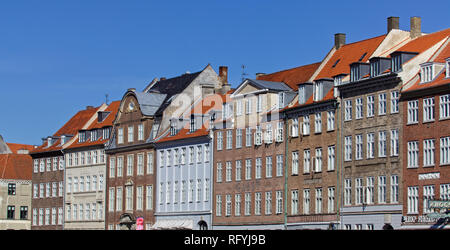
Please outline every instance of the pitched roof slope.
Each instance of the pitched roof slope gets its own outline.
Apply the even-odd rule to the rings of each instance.
[[[297,90],[298,88],[297,84],[308,81],[308,80],[314,73],[317,70],[321,63],[312,63],[314,64],[305,65],[281,71],[263,75],[257,77],[256,80],[262,80],[274,82],[283,82],[293,89],[293,90]]]
[[[450,84],[450,78],[446,78],[446,67],[444,67],[436,76],[433,80],[429,82],[421,83],[420,77],[416,78],[414,83],[408,88],[402,91],[405,92],[426,89],[443,85]],[[445,63],[446,59],[450,57],[450,42],[448,42],[442,49],[433,61],[434,62]]]
[[[19,150],[26,150],[30,151],[34,149],[34,145],[19,144],[15,143],[7,143],[7,144],[9,148],[12,152],[13,154],[17,154]]]
[[[95,108],[91,108],[79,111],[52,136],[71,135],[76,135],[80,129],[82,129],[85,125],[99,109],[99,107]],[[29,153],[35,153],[48,152],[62,149],[61,143],[61,139],[57,139],[50,147],[47,147],[47,140],[41,145],[36,148]]]
[[[434,45],[438,42],[444,39],[450,35],[450,28],[449,28],[447,29],[446,29],[429,34],[418,37],[399,48],[397,51],[413,52],[417,52],[420,53],[426,50]]]
[[[31,156],[27,154],[0,154],[0,179],[5,179],[28,180],[32,180],[32,168],[33,164]]]
[[[350,74],[350,64],[357,61],[366,62],[371,56],[376,49],[381,43],[385,39],[386,35],[382,35],[376,37],[352,43],[346,44],[339,48],[335,52],[331,57],[326,63],[314,80],[317,80],[323,78],[331,78],[334,76],[341,74]]]

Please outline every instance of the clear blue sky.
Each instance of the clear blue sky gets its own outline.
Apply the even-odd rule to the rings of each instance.
[[[230,1],[206,0],[182,1],[102,1],[98,0],[82,1],[29,1],[16,0],[0,2],[0,108],[0,133],[8,143],[41,144],[41,138],[53,134],[77,112],[88,105],[99,106],[105,101],[105,94],[109,94],[109,100],[120,100],[127,89],[133,87],[141,91],[154,77],[174,77],[187,71],[194,72],[202,70],[209,62],[218,73],[218,66],[225,65],[229,67],[229,80],[234,88],[240,83],[242,70],[241,65],[246,65],[247,77],[254,77],[257,72],[268,73],[321,61],[334,44],[334,33],[345,32],[349,43],[386,33],[386,18],[390,16],[400,16],[400,29],[409,30],[409,17],[414,16],[422,17],[422,32],[433,32],[450,27],[449,17],[450,1],[284,1],[252,0]]]

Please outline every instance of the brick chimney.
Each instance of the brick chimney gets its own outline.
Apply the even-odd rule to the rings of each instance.
[[[224,94],[228,92],[231,88],[230,84],[228,82],[228,76],[227,78],[228,72],[228,67],[226,66],[220,66],[219,69],[219,79],[222,85],[221,86],[219,93]]]
[[[337,33],[334,35],[335,39],[335,45],[336,49],[338,49],[344,45],[345,45],[346,35],[345,33]]]
[[[92,106],[86,106],[86,110],[89,110],[95,108]]]
[[[419,17],[411,17],[410,20],[410,35],[411,39],[413,39],[417,37],[421,36],[421,18]]]
[[[387,33],[388,33],[393,29],[399,29],[399,17],[394,17],[392,16],[387,18]]]

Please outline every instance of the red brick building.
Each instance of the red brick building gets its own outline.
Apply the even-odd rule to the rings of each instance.
[[[427,215],[445,212],[445,209],[436,211],[428,207],[428,200],[450,200],[450,61],[450,28],[442,31],[423,36],[405,46],[404,51],[417,52],[418,56],[425,55],[423,60],[417,63],[420,69],[409,82],[405,84],[401,93],[401,105],[403,105],[403,156],[404,160],[403,169],[403,186],[405,195],[403,197],[403,218],[402,223],[404,228],[447,228],[444,217],[441,219]]]

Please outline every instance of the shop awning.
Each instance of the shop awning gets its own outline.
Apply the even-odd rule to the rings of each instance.
[[[171,230],[169,229],[176,230],[188,229],[192,230],[193,228],[193,220],[157,220],[155,224],[152,227],[153,230]]]

